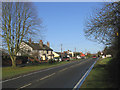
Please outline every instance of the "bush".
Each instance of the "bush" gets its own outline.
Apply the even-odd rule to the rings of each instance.
[[[17,56],[16,61],[21,61],[23,65],[24,64],[27,63],[28,59],[28,57],[26,56]]]
[[[55,60],[54,59],[50,59],[48,62],[51,64],[55,62]]]
[[[12,64],[12,63],[11,59],[9,55],[5,55],[7,56],[2,56],[2,65],[5,66],[11,66]],[[23,64],[27,63],[28,59],[28,57],[26,56],[17,56],[16,59],[16,64],[18,65],[19,64]]]

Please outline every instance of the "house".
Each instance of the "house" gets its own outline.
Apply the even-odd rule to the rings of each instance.
[[[63,53],[63,57],[73,57],[74,56],[74,52],[73,52],[69,50],[68,51],[64,51]]]
[[[43,44],[43,41],[41,40],[40,39],[39,43],[37,43],[31,42],[31,39],[29,39],[29,42],[22,41],[20,47],[20,51],[16,54],[19,56],[25,55],[25,54],[36,57],[37,58],[40,60],[48,60],[46,59],[50,60],[48,59],[53,59],[54,56],[53,51],[50,47],[49,41],[48,43],[47,41],[47,45]]]
[[[54,52],[56,53],[60,56],[59,57],[63,56],[63,53],[59,52]],[[54,55],[54,57],[55,57],[55,56]]]
[[[74,57],[74,52],[73,52],[69,50],[68,49],[68,54],[72,57]]]
[[[54,57],[59,57],[61,56],[57,53],[53,51]]]
[[[85,57],[85,53],[84,55],[81,51],[80,53],[82,54],[79,56],[84,57]]]

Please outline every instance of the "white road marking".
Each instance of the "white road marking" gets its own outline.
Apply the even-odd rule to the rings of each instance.
[[[77,65],[72,65],[69,67],[67,68],[72,68],[76,66],[78,66],[90,60],[92,59],[90,59],[88,60],[87,60],[83,62],[76,64]]]
[[[74,88],[77,88],[78,85],[80,84],[81,81],[82,81],[82,79],[85,77],[86,74],[88,73],[88,71],[84,74],[84,76],[79,80],[79,82],[76,84]],[[89,70],[89,69],[88,69]],[[74,89],[73,90],[74,90]]]
[[[31,85],[33,83],[30,83],[21,87],[19,88],[24,88]]]
[[[0,83],[2,83],[13,80],[17,79],[21,77],[29,76],[30,75],[41,72],[46,71],[57,68],[67,65],[72,64],[77,62],[71,62],[73,63],[69,63],[62,65],[58,66],[49,68],[47,69],[38,71],[31,73],[21,76],[20,76],[13,78],[2,81],[0,81]]]
[[[69,68],[65,68],[59,71],[60,72],[67,70]]]
[[[67,63],[69,64],[60,65],[60,66],[53,67],[43,70],[38,71],[31,73],[21,76],[20,76],[13,78],[2,81],[0,81],[0,83],[2,83],[13,80],[18,79],[18,78],[27,76],[37,73],[41,72],[46,71],[57,68],[70,64],[72,63]],[[71,62],[73,63],[75,62]]]
[[[0,82],[1,83],[7,82],[8,81],[17,79],[23,76],[19,76],[17,77],[6,80]]]
[[[53,73],[40,79],[41,80],[43,80],[54,75],[56,73]]]
[[[76,89],[81,82],[85,77],[86,75],[94,64],[97,62],[95,61],[87,71],[78,82],[73,89],[74,90]]]

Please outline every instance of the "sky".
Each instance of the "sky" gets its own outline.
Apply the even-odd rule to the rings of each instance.
[[[96,42],[89,41],[84,35],[85,21],[86,23],[87,19],[91,14],[92,13],[97,11],[95,10],[100,8],[105,4],[102,2],[34,2],[34,7],[36,8],[38,16],[42,21],[42,25],[46,27],[44,29],[43,31],[44,35],[43,40],[46,45],[47,40],[50,44],[50,47],[55,51],[60,52],[61,50],[61,43],[62,45],[63,52],[64,51],[68,50],[75,51],[75,47],[77,52],[81,52],[85,53],[87,52],[94,53],[98,53],[96,52],[101,51],[104,49],[104,45]]]

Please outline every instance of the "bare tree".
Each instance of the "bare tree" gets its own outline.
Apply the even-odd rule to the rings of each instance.
[[[118,58],[120,51],[120,2],[112,2],[110,3],[105,4],[105,5],[102,9],[98,10],[99,11],[95,14],[96,15],[89,18],[91,19],[88,19],[87,24],[84,31],[85,31],[85,35],[88,39],[92,40],[97,41],[104,44],[108,46],[112,46],[114,49],[112,50],[115,50],[115,56],[117,55]]]
[[[96,16],[91,16],[89,20],[88,18],[87,24],[84,31],[85,31],[85,35],[88,39],[98,41],[101,43],[102,42],[103,44],[110,45],[114,40],[116,36],[116,32],[117,33],[120,26],[119,23],[120,25],[120,2],[115,2],[111,3],[107,3],[102,9],[98,10],[98,12],[94,15]]]
[[[36,13],[33,7],[32,8],[32,3],[24,2],[3,2],[2,5],[2,35],[1,35],[4,41],[7,45],[7,46],[11,60],[12,60],[12,66],[15,67],[16,67],[16,57],[17,53],[19,50],[20,45],[23,39],[25,39],[29,37],[34,34],[36,34],[36,30],[37,32],[37,34],[40,28],[41,22],[39,18],[38,18]]]

